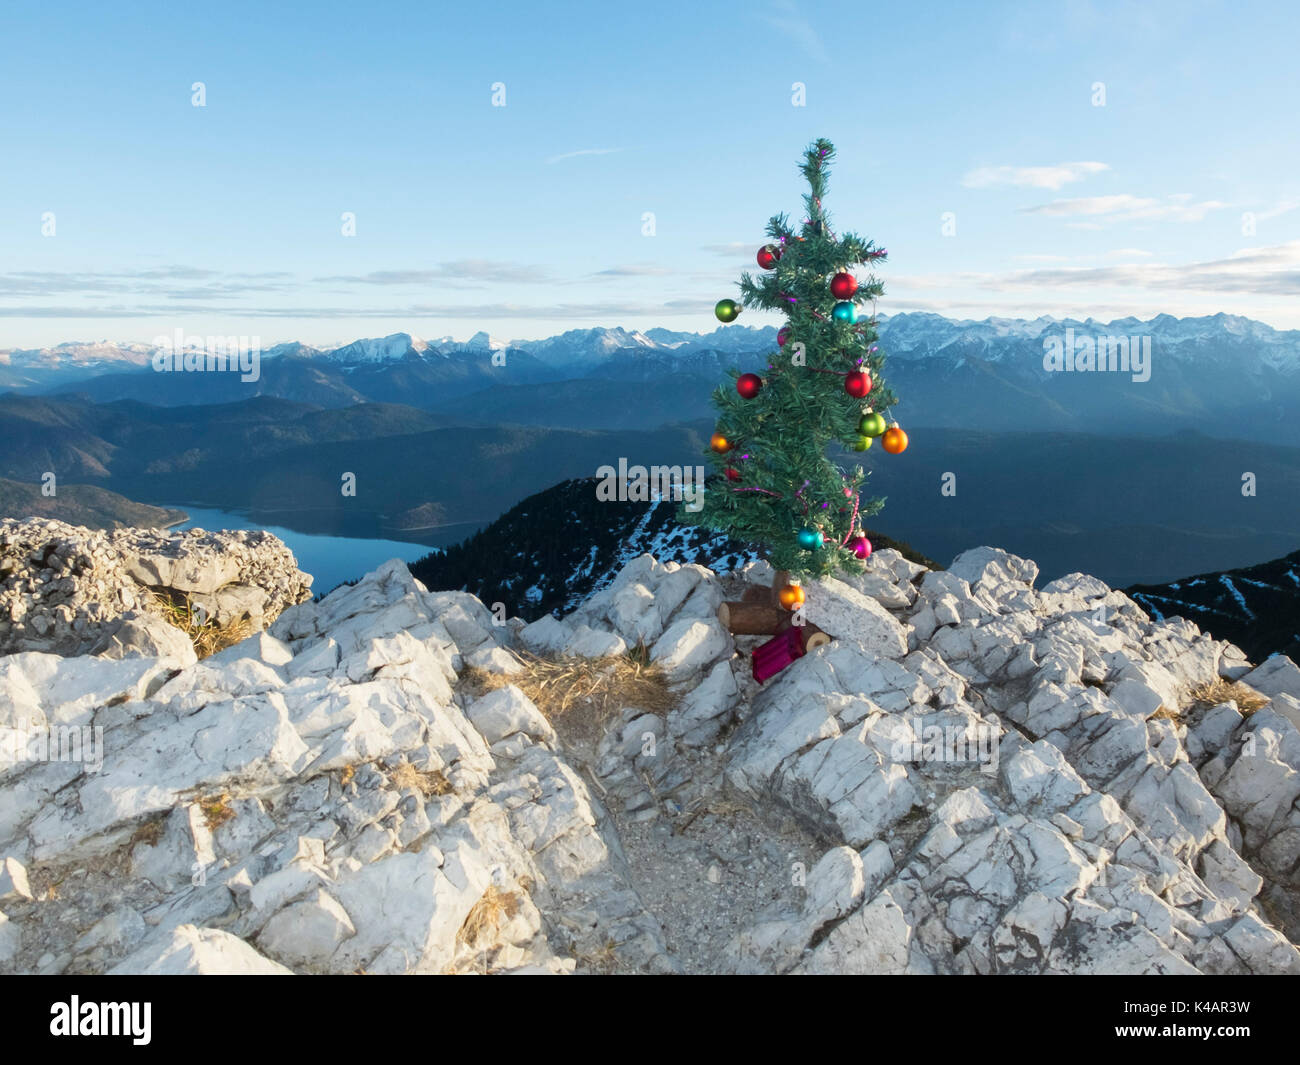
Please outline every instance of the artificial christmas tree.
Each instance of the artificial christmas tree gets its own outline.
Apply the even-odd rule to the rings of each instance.
[[[793,577],[822,577],[839,570],[859,573],[871,549],[860,521],[882,508],[883,500],[861,498],[866,475],[860,466],[845,472],[825,454],[831,442],[863,452],[882,434],[886,452],[898,454],[907,446],[907,434],[881,416],[897,401],[882,379],[883,357],[876,347],[875,321],[864,305],[884,292],[875,276],[857,277],[850,271],[882,261],[887,252],[850,233],[836,237],[823,206],[833,146],[822,138],[806,150],[801,170],[810,188],[804,200],[807,215],[797,232],[784,214],[771,218],[766,231],[771,240],[756,256],[765,273],[756,278],[745,272],[740,281],[741,301],[722,300],[716,311],[720,320],[733,321],[743,308],[782,311],[787,317],[765,373],[736,375],[734,387],[719,387],[713,397],[718,414],[715,438],[726,440],[726,450],[711,449],[713,468],[727,479],[711,482],[698,512],[682,511],[682,520],[722,531],[739,540],[763,545],[778,576],[771,589],[753,590],[742,601],[724,604],[718,615],[736,634],[770,633],[775,638],[755,652],[755,674],[761,681],[828,637],[818,631],[789,636],[790,627],[800,628],[803,588],[792,606],[786,602]]]

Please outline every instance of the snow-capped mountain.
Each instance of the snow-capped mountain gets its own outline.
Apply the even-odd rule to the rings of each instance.
[[[405,358],[410,352],[421,353],[429,350],[428,342],[409,333],[399,332],[382,338],[358,340],[343,347],[324,353],[323,357],[333,362],[345,364],[371,364]]]
[[[556,367],[588,366],[606,361],[612,356],[628,349],[654,350],[660,347],[652,338],[638,331],[614,327],[569,330],[557,336],[541,340],[515,342],[512,346],[528,352],[544,364]]]
[[[732,368],[762,372],[775,345],[776,329],[732,324],[701,334],[655,328],[643,332],[619,326],[572,330],[541,340],[505,340],[480,331],[464,341],[444,336],[430,342],[405,331],[321,349],[296,342],[267,349],[256,383],[201,375],[151,373],[149,345],[74,345],[0,353],[0,387],[33,393],[79,391],[97,400],[129,399],[165,406],[238,401],[251,395],[267,395],[338,408],[363,401],[396,403],[447,413],[480,424],[512,423],[563,428],[646,428],[711,416],[710,394]],[[930,312],[879,316],[879,344],[886,357],[886,381],[902,401],[895,414],[912,426],[1157,434],[1191,428],[1213,435],[1300,445],[1300,333],[1225,314],[1185,319],[1018,319],[951,320]],[[1091,338],[1100,350],[1108,337],[1139,338],[1144,357],[1142,372],[1054,372],[1043,364],[1047,344]]]

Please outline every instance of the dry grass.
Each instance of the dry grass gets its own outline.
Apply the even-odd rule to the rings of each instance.
[[[1190,706],[1203,706],[1210,707],[1231,701],[1235,703],[1239,711],[1244,715],[1248,714],[1266,705],[1270,701],[1246,685],[1221,678],[1192,688],[1187,695],[1187,700]]]
[[[451,783],[441,770],[422,771],[417,769],[408,762],[402,762],[388,769],[389,783],[399,790],[414,789],[426,798],[447,794],[453,790]]]
[[[584,968],[596,973],[604,975],[612,974],[617,969],[618,959],[616,945],[612,940],[606,940],[599,947],[587,952],[577,954],[575,958]]]
[[[188,596],[176,598],[154,592],[153,597],[156,612],[167,622],[187,635],[193,644],[197,658],[202,659],[236,644],[252,635],[255,631],[251,620],[246,616],[234,620],[223,626],[208,618],[204,612],[194,604]]]
[[[521,653],[517,656],[524,666],[523,671],[510,675],[494,674],[471,668],[462,673],[461,682],[480,694],[512,683],[520,688],[537,706],[566,741],[585,743],[598,742],[609,722],[626,707],[634,707],[649,713],[664,714],[677,703],[661,669],[651,664],[645,647],[640,646],[615,658],[597,659],[564,656],[544,657]]]
[[[221,795],[200,799],[199,806],[210,831],[215,831],[222,825],[233,819],[236,815],[234,809],[229,805],[230,799],[229,794],[223,793]]]
[[[514,917],[520,910],[520,898],[515,892],[502,890],[495,885],[490,885],[471,909],[457,935],[458,941],[471,949],[485,949],[504,922]]]
[[[143,843],[151,846],[156,846],[162,835],[167,814],[163,813],[152,817],[142,822],[135,830],[129,840],[126,848],[129,852],[138,844]]]
[[[1162,704],[1155,712],[1151,714],[1148,720],[1155,719],[1167,719],[1177,724],[1181,724],[1183,720],[1181,712],[1176,709],[1172,709]]]

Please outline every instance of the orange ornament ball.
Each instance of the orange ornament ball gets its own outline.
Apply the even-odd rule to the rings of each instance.
[[[713,451],[719,453],[724,453],[730,450],[733,445],[723,434],[715,432],[711,437],[710,446]]]
[[[805,592],[799,584],[791,583],[782,587],[778,593],[779,602],[786,610],[792,610],[805,602]]]
[[[908,436],[899,426],[893,426],[885,432],[882,439],[882,446],[887,453],[894,454],[901,454],[908,446]]]

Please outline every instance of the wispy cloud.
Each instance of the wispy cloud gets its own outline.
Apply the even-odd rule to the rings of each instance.
[[[912,275],[894,279],[893,288],[907,290],[949,291],[977,289],[1012,294],[1027,290],[1098,288],[1129,291],[1230,293],[1251,296],[1300,296],[1300,240],[1276,245],[1244,249],[1224,258],[1178,264],[1143,262],[1084,267],[1055,267],[992,273],[968,272],[938,275]]]
[[[613,267],[598,271],[588,276],[591,277],[635,277],[658,276],[675,276],[679,271],[666,267],[647,265],[627,265]]]
[[[1081,180],[1090,175],[1106,171],[1111,168],[1105,163],[1091,161],[1062,163],[1051,166],[1036,166],[1022,167],[1010,166],[982,167],[970,171],[961,179],[964,186],[972,188],[983,188],[1003,186],[1033,187],[1056,190],[1067,184]]]
[[[539,266],[475,258],[448,261],[428,268],[373,271],[365,274],[327,276],[314,278],[314,282],[392,286],[463,282],[543,283],[554,280],[549,270]]]
[[[35,298],[74,294],[93,298],[107,295],[130,294],[136,296],[176,296],[186,298],[222,299],[249,294],[281,291],[287,288],[286,280],[293,275],[280,271],[249,273],[226,273],[183,265],[109,272],[87,271],[17,271],[0,274],[0,298]]]
[[[1022,213],[1039,214],[1056,217],[1102,217],[1109,221],[1130,221],[1147,220],[1181,222],[1200,222],[1210,211],[1231,207],[1229,203],[1213,200],[1195,201],[1191,194],[1175,194],[1162,199],[1122,194],[1055,200],[1048,203],[1019,209]]]
[[[754,246],[754,242],[741,242],[737,241],[724,244],[712,244],[702,246],[702,250],[715,254],[732,257],[750,251]]]
[[[817,30],[800,11],[793,0],[778,0],[773,4],[774,12],[766,14],[760,12],[759,17],[796,44],[812,59],[821,64],[830,64],[831,57]]]
[[[546,159],[545,164],[551,165],[564,160],[581,156],[597,156],[617,153],[626,150],[623,148],[592,148],[588,149],[582,149],[556,155]]]

